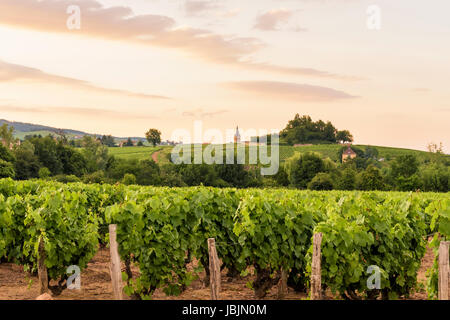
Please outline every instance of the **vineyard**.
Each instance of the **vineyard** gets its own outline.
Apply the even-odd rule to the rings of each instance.
[[[220,189],[203,187],[183,188],[148,187],[109,185],[62,184],[37,180],[19,182],[4,178],[0,183],[0,261],[16,263],[32,274],[37,272],[40,253],[45,252],[45,264],[49,279],[59,284],[49,287],[55,295],[62,291],[68,278],[67,267],[75,265],[83,270],[101,247],[108,244],[108,225],[116,223],[119,255],[126,266],[123,278],[126,283],[125,293],[133,299],[151,299],[156,289],[163,289],[167,295],[178,295],[188,287],[201,268],[209,276],[207,239],[214,238],[217,244],[217,254],[230,277],[239,277],[253,271],[256,275],[255,280],[248,284],[253,290],[256,298],[263,298],[269,289],[279,282],[283,270],[287,271],[287,284],[297,291],[309,293],[314,233],[322,232],[322,289],[331,291],[338,299],[394,299],[406,297],[417,287],[417,273],[428,243],[428,238],[432,237],[431,245],[436,252],[441,240],[450,240],[450,193],[352,192],[337,191],[319,192],[282,189]],[[437,260],[427,274],[427,291],[430,299],[437,299],[438,275]],[[380,288],[370,290],[367,286],[368,266],[377,266],[380,272]],[[139,268],[139,276],[133,276],[130,268]],[[198,261],[199,268],[187,268],[194,261]]]

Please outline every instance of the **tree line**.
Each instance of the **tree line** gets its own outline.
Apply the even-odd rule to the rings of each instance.
[[[108,183],[115,183],[178,187],[202,185],[206,186],[247,188],[252,187],[282,187],[318,190],[367,190],[426,191],[449,192],[450,166],[449,157],[444,155],[431,157],[427,160],[419,159],[413,154],[401,155],[390,161],[381,162],[378,158],[378,150],[373,147],[367,147],[363,150],[355,147],[351,147],[358,157],[344,162],[336,162],[317,153],[296,154],[284,162],[275,176],[261,176],[259,167],[240,164],[208,165],[185,164],[177,165],[171,163],[157,164],[150,158],[141,161],[116,158],[109,154],[107,144],[101,139],[85,136],[80,141],[81,148],[75,148],[63,137],[27,137],[20,145],[14,143],[11,129],[0,127],[0,136],[3,142],[0,146],[0,178],[10,177],[19,180],[39,178],[44,179],[51,179],[63,182]],[[345,147],[342,147],[338,155],[340,160]],[[439,153],[442,148],[434,148],[429,150]]]

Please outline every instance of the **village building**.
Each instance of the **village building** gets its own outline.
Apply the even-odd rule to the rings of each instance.
[[[8,147],[7,143],[8,144],[6,140],[4,139],[1,140],[2,145],[6,148],[9,148],[11,150],[13,149],[15,145],[18,146],[22,145],[21,144],[21,141],[18,139],[15,140],[17,141],[11,142],[10,142]]]
[[[348,145],[346,150],[343,151],[342,156],[342,162],[344,162],[348,160],[349,159],[353,159],[357,157],[357,155],[352,149],[350,145]]]

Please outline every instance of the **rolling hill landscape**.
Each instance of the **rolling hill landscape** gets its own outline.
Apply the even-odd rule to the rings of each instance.
[[[66,303],[62,313],[57,313],[58,301],[21,305],[1,302],[3,315],[30,312],[30,317],[73,314],[106,317],[123,312],[125,317],[162,314],[166,319],[289,319],[312,313],[319,317],[342,315],[392,315],[392,309],[407,318],[424,312],[448,315],[448,304],[413,304],[403,300],[450,300],[450,135],[449,0],[377,0],[373,1],[315,0],[162,0],[0,0],[0,274],[0,300],[86,300],[79,304]],[[132,303],[97,303],[90,300],[128,300]],[[271,300],[292,300],[286,304]]]
[[[82,131],[70,129],[57,128],[49,126],[42,125],[22,122],[10,121],[4,119],[0,119],[0,126],[6,124],[10,127],[14,127],[14,137],[19,139],[24,140],[26,136],[30,136],[37,135],[46,136],[50,135],[55,136],[62,132],[70,139],[80,138],[86,135],[96,137],[101,137],[103,134],[97,134],[87,133]],[[128,137],[112,137],[117,141],[124,141],[128,139]],[[142,137],[130,137],[131,139],[145,141],[146,139]]]

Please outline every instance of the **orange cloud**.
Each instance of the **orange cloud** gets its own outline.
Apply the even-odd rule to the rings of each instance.
[[[344,92],[330,88],[319,86],[284,82],[264,81],[239,81],[237,82],[230,82],[223,84],[227,87],[245,92],[278,99],[283,99],[294,100],[300,102],[326,102],[345,99],[358,98]]]
[[[73,33],[113,40],[129,41],[144,44],[182,50],[194,54],[202,59],[216,63],[236,65],[243,68],[296,75],[338,78],[347,79],[351,78],[315,69],[281,66],[269,63],[258,63],[249,59],[248,56],[255,53],[266,45],[257,38],[238,37],[233,35],[226,36],[213,33],[207,30],[187,27],[183,28],[177,27],[175,20],[169,17],[158,15],[135,15],[130,8],[122,6],[104,8],[97,0],[62,0],[58,1],[50,0],[1,0],[0,5],[0,24],[21,28],[60,33]],[[68,6],[76,4],[81,8],[81,30],[69,31],[66,27],[66,22],[69,16],[66,12]]]
[[[152,95],[140,93],[136,93],[125,90],[104,88],[96,86],[86,81],[50,74],[37,69],[16,64],[8,63],[0,60],[0,82],[23,81],[43,82],[66,86],[72,88],[92,91],[105,94],[116,94],[145,99],[171,99],[168,97],[157,95]]]
[[[288,23],[292,16],[293,12],[286,9],[274,9],[262,14],[257,17],[255,27],[257,29],[265,31],[272,31],[279,30],[280,26]]]
[[[207,112],[202,109],[203,108],[197,108],[199,109],[190,110],[183,112],[182,115],[183,117],[202,118],[212,118],[216,116],[221,115],[228,112],[227,110],[222,110]]]
[[[11,105],[0,105],[0,111],[4,112],[19,113],[45,113],[53,115],[58,114],[78,116],[103,117],[102,118],[130,119],[157,119],[158,117],[153,115],[149,115],[135,114],[128,112],[121,112],[109,110],[99,109],[94,108],[74,107],[27,107]]]
[[[186,0],[185,3],[184,7],[187,15],[197,15],[220,7],[220,5],[216,2],[208,0]]]

